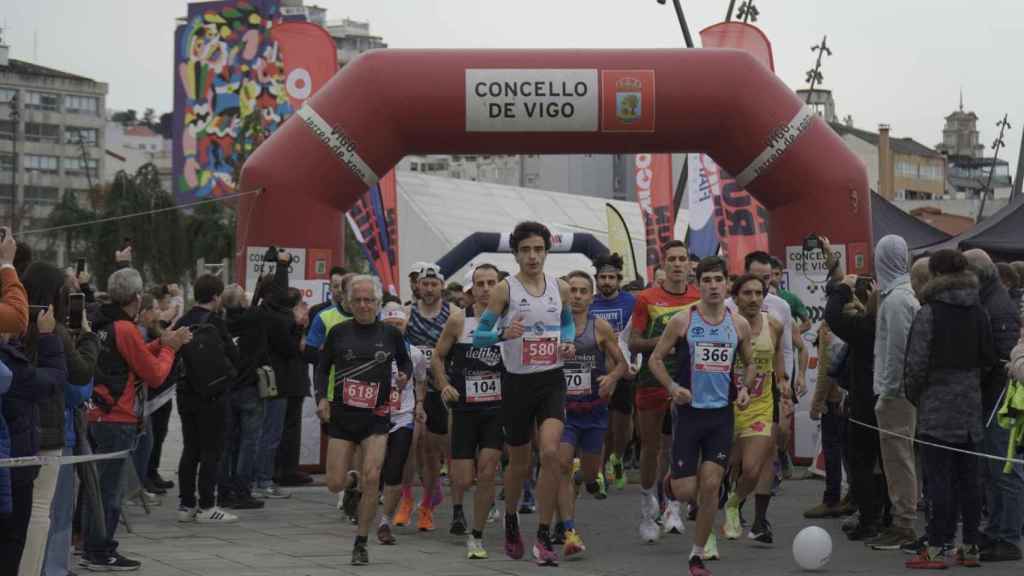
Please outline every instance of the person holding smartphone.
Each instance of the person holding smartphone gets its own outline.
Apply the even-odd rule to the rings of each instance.
[[[17,250],[17,245],[14,238],[7,227],[0,227],[0,333],[21,334],[28,328],[29,314],[27,293],[20,280],[14,265],[14,261]]]

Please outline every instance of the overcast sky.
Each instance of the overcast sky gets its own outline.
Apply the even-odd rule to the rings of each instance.
[[[995,123],[1007,112],[1013,127],[1006,141],[1009,151],[999,153],[1015,166],[1024,122],[1024,78],[1018,70],[1024,35],[1024,2],[1009,0],[978,0],[971,2],[912,0],[763,0],[755,2],[761,12],[758,22],[773,44],[777,74],[793,88],[805,87],[804,75],[814,62],[810,48],[826,34],[834,55],[823,62],[824,86],[833,91],[840,117],[851,114],[857,127],[876,130],[879,123],[890,123],[895,136],[910,136],[931,147],[940,141],[944,117],[956,108],[962,86],[966,108],[978,113],[982,141],[989,147],[997,133]],[[371,21],[371,31],[396,48],[662,48],[682,45],[682,36],[670,1],[664,6],[650,0],[319,0],[331,19],[350,18]],[[168,0],[6,0],[0,8],[0,19],[12,57],[87,76],[109,83],[108,108],[154,108],[160,113],[173,107],[171,64],[175,18],[186,14],[186,2]],[[729,0],[682,0],[692,34],[723,19]]]

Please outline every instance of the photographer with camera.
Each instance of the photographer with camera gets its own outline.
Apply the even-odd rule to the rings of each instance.
[[[819,247],[825,256],[829,274],[825,320],[831,331],[850,346],[843,373],[838,380],[848,384],[848,394],[845,408],[850,418],[877,427],[875,408],[877,397],[874,391],[874,350],[878,301],[877,289],[873,282],[863,280],[854,275],[843,275],[842,265],[826,237],[819,237]],[[875,430],[850,422],[848,431],[849,467],[851,474],[851,489],[859,515],[859,524],[847,532],[848,538],[853,541],[868,540],[878,537],[887,491],[883,476],[874,472],[881,465],[879,433]]]

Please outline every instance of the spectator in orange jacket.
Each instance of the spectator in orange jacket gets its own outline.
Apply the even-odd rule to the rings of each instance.
[[[158,387],[166,378],[172,367],[177,350],[192,339],[188,328],[166,332],[158,339],[146,344],[134,321],[139,312],[143,288],[142,279],[138,271],[131,268],[123,268],[110,275],[106,288],[112,303],[101,306],[92,327],[100,342],[100,351],[96,367],[93,399],[94,407],[88,411],[89,431],[95,453],[109,453],[132,449],[137,435],[138,416],[145,407],[137,405],[136,387],[143,383],[152,388]],[[86,514],[104,514],[106,534],[98,534],[90,523],[85,523],[83,563],[91,571],[124,571],[138,569],[140,562],[120,556],[114,536],[120,515],[121,497],[120,483],[124,458],[97,462],[103,511],[93,510],[87,501]]]

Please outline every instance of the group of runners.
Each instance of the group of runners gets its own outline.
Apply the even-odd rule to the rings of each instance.
[[[576,498],[582,488],[599,499],[606,496],[605,482],[624,487],[623,451],[631,436],[635,409],[640,447],[640,538],[653,543],[664,532],[684,532],[684,504],[697,521],[688,567],[692,576],[710,575],[704,561],[719,558],[713,528],[724,481],[728,489],[722,534],[729,539],[741,537],[740,505],[753,494],[756,515],[747,537],[766,544],[773,540],[766,512],[775,475],[780,426],[791,391],[785,354],[791,320],[769,312],[771,269],[756,256],[747,260],[748,273],[730,282],[726,261],[713,255],[693,264],[685,244],[676,240],[663,247],[664,280],[634,295],[622,289],[622,260],[614,254],[597,259],[594,274],[577,270],[560,279],[544,271],[552,235],[542,223],[521,222],[509,238],[519,272],[506,276],[489,263],[472,270],[471,303],[464,310],[443,300],[444,277],[436,266],[424,263],[417,271],[417,300],[407,306],[385,299],[379,280],[368,275],[348,278],[345,304],[352,319],[331,323],[314,376],[319,409],[328,429],[327,480],[329,490],[354,496],[347,507],[358,526],[351,563],[368,563],[367,540],[375,522],[379,544],[396,544],[392,526],[410,524],[414,508],[410,486],[418,471],[423,486],[416,527],[423,531],[434,530],[432,510],[439,500],[442,462],[449,462],[453,508],[450,532],[467,536],[467,558],[488,558],[482,537],[489,518],[496,519],[496,477],[503,464],[504,550],[514,560],[526,554],[518,515],[525,485],[535,494],[539,525],[530,552],[539,565],[556,566],[560,555],[571,557],[586,551],[576,520]],[[463,510],[463,497],[473,490],[471,521]],[[535,460],[540,466],[535,482],[532,473]]]

